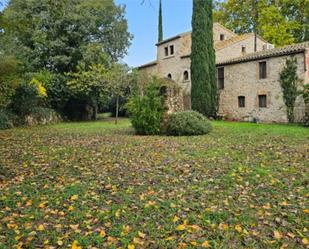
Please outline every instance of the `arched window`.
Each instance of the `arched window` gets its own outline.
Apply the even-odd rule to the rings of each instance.
[[[184,81],[190,80],[189,79],[189,72],[188,71],[184,71],[183,76]]]
[[[172,79],[172,75],[169,73],[167,77],[170,79]]]

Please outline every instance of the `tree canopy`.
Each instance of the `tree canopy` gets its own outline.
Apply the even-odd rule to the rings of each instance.
[[[221,23],[235,32],[240,34],[254,31],[254,27],[256,27],[256,32],[268,41],[276,45],[283,45],[309,40],[309,0],[280,0],[276,1],[270,0],[245,0],[241,1],[235,0],[226,0],[224,1],[217,1],[215,7],[214,20]]]

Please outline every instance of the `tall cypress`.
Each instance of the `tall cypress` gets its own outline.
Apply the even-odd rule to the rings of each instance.
[[[213,16],[212,9],[213,5],[212,0],[193,0],[192,32],[191,66],[191,99],[192,109],[197,111],[209,117],[215,117],[217,108],[217,94],[215,58],[215,54],[213,42]]]
[[[159,5],[159,13],[158,28],[158,42],[161,42],[163,39],[163,28],[162,13],[162,0],[160,0]]]

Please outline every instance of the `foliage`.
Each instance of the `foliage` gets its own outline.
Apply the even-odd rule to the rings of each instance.
[[[309,127],[309,84],[305,84],[307,85],[304,85],[304,90],[303,88],[302,96],[304,100],[305,106],[305,113],[303,122],[306,127]]]
[[[230,122],[211,122],[215,129],[209,135],[192,137],[142,136],[133,136],[130,121],[121,119],[116,127],[112,121],[63,123],[26,129],[14,129],[0,132],[0,165],[14,175],[0,178],[1,185],[0,242],[2,248],[41,248],[47,247],[62,248],[72,248],[73,243],[83,248],[126,248],[133,243],[136,248],[258,248],[274,249],[282,247],[304,249],[308,246],[306,229],[308,222],[308,165],[307,161],[308,129],[293,125],[271,125]]]
[[[33,71],[45,69],[55,73],[62,73],[74,71],[79,63],[87,56],[87,48],[92,45],[97,45],[96,51],[100,54],[104,53],[114,60],[121,58],[126,54],[126,50],[130,42],[131,36],[127,31],[127,23],[124,17],[125,8],[121,6],[116,6],[112,0],[100,1],[64,0],[54,1],[44,0],[39,2],[28,0],[10,1],[3,14],[5,32],[12,37],[11,43],[19,49],[18,53],[24,58],[30,61]]]
[[[191,90],[191,97],[192,109],[197,111],[205,115],[214,117],[216,116],[217,96],[217,89],[215,75],[216,68],[215,67],[215,53],[213,43],[213,31],[212,8],[212,1],[194,0],[193,3],[192,32],[192,41],[191,64],[192,85]]]
[[[23,117],[31,113],[31,111],[34,107],[38,106],[39,99],[39,95],[37,86],[33,84],[22,83],[16,90],[14,95],[12,98],[12,102],[10,106],[10,109],[16,114],[22,117]]]
[[[161,133],[161,124],[163,116],[164,110],[163,103],[163,99],[160,93],[160,80],[153,78],[145,90],[144,96],[137,95],[132,97],[129,101],[127,105],[128,113],[129,111],[131,121],[134,128],[137,134],[142,135],[156,135]]]
[[[16,88],[19,84],[21,80],[21,63],[13,56],[1,55],[0,53],[0,109],[5,109],[10,103],[12,95],[13,95]]]
[[[162,18],[163,20],[162,13],[162,0],[160,0],[159,5],[159,11],[158,26],[158,42],[164,41],[163,40],[163,22]]]
[[[0,130],[9,129],[13,127],[13,124],[9,117],[9,116],[6,112],[2,111],[0,111]]]
[[[282,0],[278,1],[260,0],[245,0],[240,3],[239,1],[235,0],[216,1],[216,9],[214,13],[214,19],[239,34],[257,31],[257,33],[271,43],[277,45],[283,45],[290,44],[294,42],[300,42],[308,40],[309,30],[309,11],[309,2],[301,0]]]
[[[111,68],[109,70],[107,74],[108,86],[109,93],[112,94],[113,98],[116,100],[115,113],[115,118],[116,116],[115,123],[117,124],[118,117],[120,106],[120,99],[124,99],[128,93],[129,91],[129,85],[130,81],[128,76],[129,70],[129,68],[124,64],[113,64]]]
[[[183,111],[185,112],[180,112],[171,114],[169,117],[167,129],[167,133],[168,135],[179,136],[188,136],[201,135],[209,133],[212,129],[212,127],[210,123],[206,117],[199,113],[194,111]]]
[[[286,61],[286,65],[280,73],[280,79],[279,79],[283,92],[283,99],[285,104],[287,108],[287,115],[289,122],[294,122],[294,108],[296,99],[299,94],[297,87],[299,80],[297,73],[297,63],[296,58],[288,58]]]

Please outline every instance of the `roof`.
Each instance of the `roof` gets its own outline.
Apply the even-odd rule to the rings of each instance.
[[[226,40],[220,41],[214,43],[215,50],[217,51],[221,49],[225,48],[233,44],[237,43],[246,39],[250,37],[254,36],[254,33],[246,33],[248,34],[238,35],[236,36]],[[182,58],[190,57],[190,54],[187,54],[182,56],[180,57]],[[266,43],[268,43],[262,37],[258,36],[256,36],[260,39]]]
[[[158,46],[174,40],[175,40],[184,36],[191,33],[191,31],[189,31],[187,32],[181,33],[177,35],[166,39],[162,41],[157,43],[156,46]]]
[[[240,63],[250,61],[263,59],[285,55],[295,54],[303,52],[307,49],[309,48],[309,41],[301,43],[294,44],[268,50],[264,50],[259,52],[252,53],[239,57],[220,62],[215,65],[219,66]]]
[[[157,64],[157,61],[154,61],[147,63],[137,67],[139,69],[148,67],[153,66]]]

